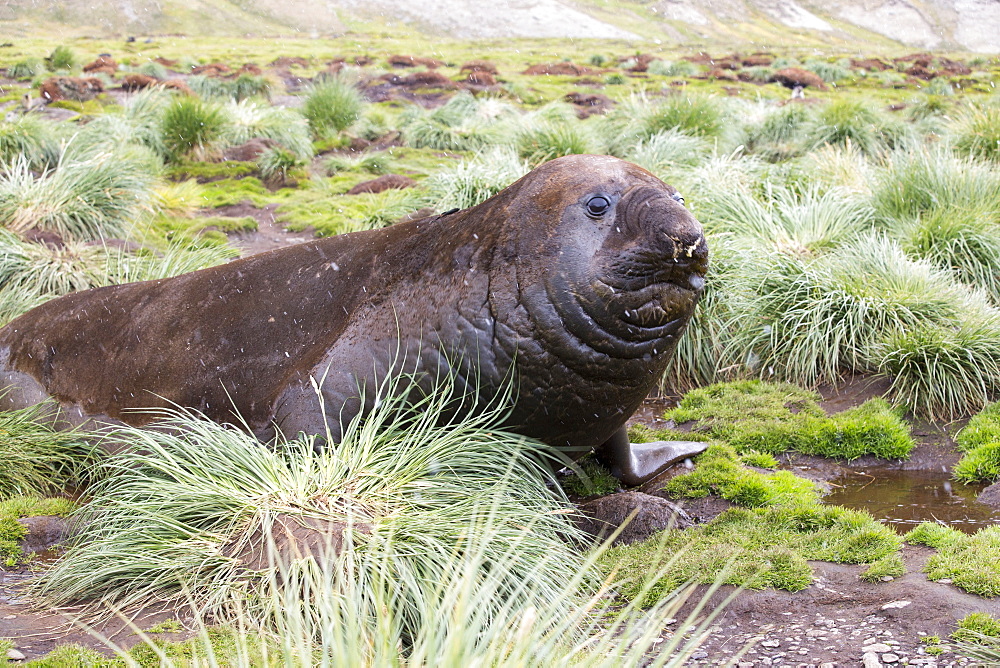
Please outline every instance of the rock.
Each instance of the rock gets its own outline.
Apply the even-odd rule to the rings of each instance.
[[[267,138],[254,138],[238,146],[229,148],[224,151],[222,157],[223,161],[238,161],[251,162],[256,161],[266,150],[280,145],[277,141]]]
[[[891,653],[882,654],[881,659],[884,663],[890,664],[898,662],[900,657],[898,655]]]
[[[775,648],[780,646],[780,641],[776,640],[766,640],[759,643],[763,647]]]
[[[52,516],[37,516],[17,520],[19,523],[27,529],[28,533],[20,543],[22,551],[27,554],[46,550],[66,540],[70,533],[68,521],[64,518]]]
[[[902,600],[898,600],[885,604],[880,608],[883,610],[894,609],[898,609],[906,607],[911,605],[912,601]]]
[[[986,487],[978,496],[977,501],[994,508],[1000,508],[1000,482],[997,482]]]
[[[879,657],[876,653],[872,652],[866,652],[862,658],[864,668],[882,668],[882,664],[879,659]]]
[[[835,664],[831,662],[824,662],[819,664],[817,668],[836,668]]]
[[[396,189],[404,189],[412,187],[416,185],[416,181],[406,176],[395,174],[385,174],[374,179],[357,184],[346,193],[349,195],[354,195],[366,193],[379,193],[387,190]]]
[[[868,653],[879,653],[890,652],[893,648],[887,644],[881,643],[877,643],[863,647],[863,652]]]
[[[703,651],[697,651],[692,654],[690,658],[695,660],[699,659],[703,659],[708,657],[708,653]]]
[[[7,651],[6,655],[9,660],[18,661],[22,661],[27,658],[25,654],[21,652],[16,649],[11,649]]]
[[[894,580],[894,576],[885,575],[880,577],[880,581],[885,582],[890,582]]]
[[[631,515],[636,514],[615,539],[615,544],[627,544],[644,540],[656,532],[668,528],[687,528],[693,524],[688,515],[676,504],[659,497],[633,491],[613,494],[579,504],[583,517],[578,520],[578,525],[586,532],[598,538],[606,537],[623,525]]]

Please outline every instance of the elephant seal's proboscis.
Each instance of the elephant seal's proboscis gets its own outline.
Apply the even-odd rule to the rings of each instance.
[[[0,383],[11,388],[3,399],[8,409],[56,399],[63,421],[143,424],[153,417],[136,409],[176,406],[195,408],[216,421],[243,424],[263,439],[299,433],[341,435],[344,424],[373,404],[358,388],[372,385],[401,359],[408,375],[449,373],[456,384],[492,398],[509,382],[516,389],[506,426],[515,431],[578,454],[593,448],[626,484],[637,484],[662,469],[676,449],[671,443],[630,445],[623,425],[661,378],[703,288],[708,252],[701,228],[674,189],[640,167],[608,156],[576,155],[547,162],[484,203],[454,213],[304,243],[168,279],[99,288],[54,298],[0,329]]]

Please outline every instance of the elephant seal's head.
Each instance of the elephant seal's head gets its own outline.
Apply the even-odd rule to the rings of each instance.
[[[516,286],[508,286],[511,302],[496,309],[502,325],[497,331],[519,342],[521,391],[546,396],[548,405],[521,418],[546,440],[579,442],[588,429],[598,441],[614,421],[619,428],[664,373],[681,332],[693,314],[704,285],[709,255],[702,229],[676,190],[639,166],[608,156],[574,155],[545,163],[495,199],[505,221],[511,252],[507,257],[516,264]],[[552,406],[581,406],[578,415],[561,420],[567,433],[544,438],[546,431],[560,430],[553,425]]]

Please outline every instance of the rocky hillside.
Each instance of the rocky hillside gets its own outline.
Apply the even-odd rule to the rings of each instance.
[[[340,35],[349,30],[364,32],[380,26],[464,39],[492,39],[509,37],[590,38],[714,45],[834,44],[845,46],[862,43],[987,53],[1000,52],[1000,3],[996,0],[657,0],[498,0],[488,3],[477,0],[196,0],[116,0],[97,4],[87,0],[8,0],[0,5],[0,31],[14,36],[44,29],[81,34],[137,34],[162,33],[254,35],[301,33],[318,36]]]

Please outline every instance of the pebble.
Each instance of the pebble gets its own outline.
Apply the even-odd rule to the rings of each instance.
[[[886,604],[880,607],[883,610],[894,609],[898,609],[903,608],[908,606],[913,602],[906,600],[898,600]]]
[[[893,648],[887,644],[881,643],[878,643],[866,646],[861,650],[865,653],[881,653],[890,652]]]
[[[882,654],[881,658],[884,663],[890,664],[898,662],[900,657],[898,655],[891,653]]]
[[[835,664],[831,662],[823,662],[818,665],[818,668],[835,668]]]
[[[882,668],[882,665],[877,654],[873,652],[866,652],[862,658],[864,668]]]
[[[10,614],[12,615],[7,615],[3,617],[4,620],[8,620],[17,618],[17,615],[16,615]]]
[[[692,654],[690,658],[693,659],[703,659],[708,657],[708,653],[704,651],[697,651]]]
[[[780,646],[780,641],[776,640],[766,640],[759,643],[763,647],[772,647],[772,648]]]
[[[754,663],[750,662],[741,662],[737,664],[737,668],[754,668]]]
[[[26,655],[16,649],[11,649],[6,652],[7,659],[15,661],[22,661],[26,659]]]
[[[954,581],[950,578],[941,578],[936,581],[937,583],[944,584],[950,584]]]
[[[890,582],[894,580],[894,576],[885,575],[880,577],[881,582]]]

